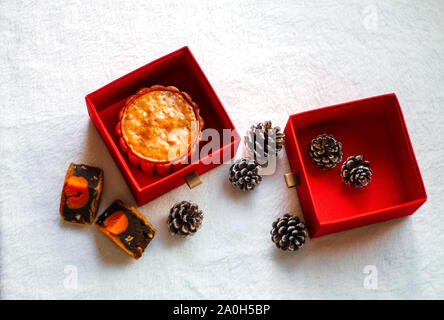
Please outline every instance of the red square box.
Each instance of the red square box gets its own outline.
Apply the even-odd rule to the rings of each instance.
[[[399,103],[394,93],[379,96],[304,112],[290,116],[285,129],[286,139],[285,145],[292,172],[297,173],[300,178],[300,185],[296,187],[302,209],[311,238],[331,233],[412,214],[426,201],[426,193]],[[370,162],[373,172],[372,181],[366,188],[353,188],[345,184],[340,177],[342,163],[331,169],[324,170],[313,164],[308,152],[310,143],[313,138],[322,133],[332,134],[343,145],[343,162],[348,156],[361,154]]]
[[[193,172],[201,174],[234,157],[240,141],[240,137],[220,101],[188,47],[183,47],[132,72],[85,96],[89,115],[131,190],[139,206],[185,183],[184,177]],[[199,159],[164,177],[157,175],[147,175],[129,162],[127,157],[120,149],[115,129],[118,119],[118,112],[128,97],[134,94],[143,87],[149,87],[157,84],[168,86],[174,86],[188,93],[199,106],[205,125],[204,129],[216,129],[220,136],[219,149],[213,150],[206,156]],[[230,141],[224,141],[222,132],[226,129],[231,130],[232,134]],[[205,146],[205,142],[201,142],[200,149]]]

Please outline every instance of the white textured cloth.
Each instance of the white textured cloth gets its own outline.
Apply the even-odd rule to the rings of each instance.
[[[444,134],[444,1],[342,1],[341,5],[326,1],[102,1],[88,3],[81,1],[0,1],[0,284],[2,299],[25,298],[124,298],[209,298],[293,299],[308,298],[444,298],[443,138]],[[296,190],[286,188],[282,175],[290,169],[285,153],[280,154],[277,173],[265,178],[259,188],[248,194],[237,193],[227,181],[228,165],[223,165],[203,175],[203,184],[191,191],[184,185],[139,208],[158,229],[158,234],[139,261],[132,260],[94,227],[75,227],[62,222],[58,212],[63,179],[70,162],[82,162],[104,168],[105,184],[100,213],[116,198],[135,205],[132,195],[88,116],[84,98],[86,94],[135,69],[187,44],[206,74],[237,128],[242,135],[254,120],[270,120],[284,127],[289,115],[310,109],[395,91],[401,104],[429,197],[428,202],[412,216],[310,240],[302,251],[295,253],[279,252],[269,239],[272,220],[288,211],[301,214]],[[205,213],[203,226],[194,237],[184,240],[171,237],[167,232],[166,219],[170,207],[178,200],[194,200]]]

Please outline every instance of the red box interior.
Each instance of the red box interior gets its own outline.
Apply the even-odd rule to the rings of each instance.
[[[391,209],[406,207],[410,205],[425,202],[426,194],[418,166],[413,152],[399,104],[394,94],[381,96],[305,112],[291,116],[285,132],[291,136],[294,148],[290,147],[287,153],[293,157],[299,157],[299,161],[291,167],[300,174],[302,182],[297,192],[308,198],[306,200],[312,202],[306,206],[308,212],[315,216],[307,218],[311,236],[315,236],[387,219],[399,215],[390,214]],[[365,188],[352,188],[342,182],[340,175],[342,163],[330,170],[323,170],[313,164],[308,153],[309,146],[312,139],[321,133],[330,133],[343,144],[343,162],[349,156],[362,154],[370,163],[373,171],[372,182]],[[407,210],[402,215],[414,213]]]
[[[225,162],[230,159],[222,159],[222,150],[229,149],[230,158],[235,155],[240,139],[229,117],[213,89],[188,48],[185,47],[150,63],[116,80],[102,88],[86,96],[86,100],[90,116],[131,189],[139,205],[143,204],[168,191],[184,183],[184,176],[194,171],[201,174],[219,164],[202,164],[207,160],[201,159],[163,177],[155,174],[148,176],[138,168],[130,164],[125,154],[121,152],[115,130],[118,113],[128,97],[136,93],[139,89],[158,84],[166,86],[174,86],[188,93],[199,106],[201,114],[205,123],[204,129],[213,128],[221,134],[220,149],[212,152],[208,157],[218,158]],[[223,143],[222,134],[222,129],[229,129],[233,131],[231,141]],[[204,146],[206,142],[201,142],[200,149]]]

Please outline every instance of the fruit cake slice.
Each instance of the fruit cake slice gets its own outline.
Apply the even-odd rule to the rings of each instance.
[[[156,234],[156,230],[147,219],[147,218],[138,211],[135,207],[124,204],[121,200],[116,200],[104,213],[100,215],[95,224],[96,227],[100,230],[129,255],[136,259],[140,258],[146,248]]]
[[[81,164],[77,164],[71,163],[66,174],[63,187],[60,206],[60,214],[63,219],[68,222],[83,225],[92,223],[96,217],[102,193],[104,176],[102,169]]]

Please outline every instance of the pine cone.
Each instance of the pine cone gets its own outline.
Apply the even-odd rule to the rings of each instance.
[[[250,156],[260,164],[265,165],[270,157],[275,157],[282,148],[284,141],[285,136],[281,131],[280,127],[272,127],[271,121],[267,121],[263,123],[260,122],[254,125],[249,129],[245,138],[245,145],[248,152]]]
[[[322,168],[332,168],[342,161],[342,144],[338,141],[331,135],[327,134],[321,134],[312,140],[311,143],[309,152],[312,159],[315,164]]]
[[[229,172],[229,180],[233,186],[243,191],[248,191],[253,189],[262,182],[262,177],[258,172],[261,167],[256,161],[249,158],[241,158],[243,159],[238,159],[235,163],[231,165]]]
[[[186,201],[181,201],[173,206],[170,211],[167,223],[171,234],[178,234],[184,236],[193,235],[201,225],[203,218],[203,214],[196,204]]]
[[[363,161],[363,155],[359,155],[357,156],[352,156],[348,157],[346,161],[342,164],[341,173],[342,177],[345,182],[352,186],[359,187],[363,187],[369,184],[371,181],[372,170],[370,169],[370,165],[369,161]]]
[[[304,244],[307,237],[307,232],[305,224],[297,216],[286,214],[282,217],[273,222],[272,227],[271,234],[271,238],[278,248],[285,251],[295,251],[300,249]]]

